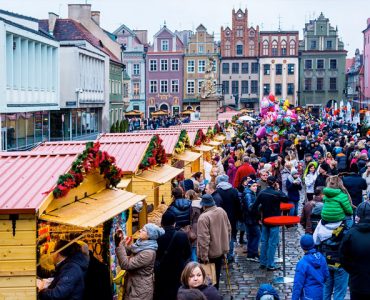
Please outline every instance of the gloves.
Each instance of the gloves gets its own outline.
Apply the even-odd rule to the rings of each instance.
[[[118,247],[122,239],[122,233],[116,232],[114,236],[114,238],[115,246]]]

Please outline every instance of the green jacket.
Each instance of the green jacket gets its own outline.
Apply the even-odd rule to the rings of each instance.
[[[324,188],[323,192],[324,196],[323,199],[324,205],[321,214],[322,219],[328,222],[337,222],[345,219],[346,215],[352,215],[353,211],[347,194],[343,192],[339,189],[329,188]]]

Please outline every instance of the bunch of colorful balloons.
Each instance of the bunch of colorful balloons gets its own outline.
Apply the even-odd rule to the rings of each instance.
[[[296,124],[298,120],[298,117],[294,109],[289,109],[290,105],[288,100],[281,99],[277,99],[272,93],[267,97],[263,98],[260,103],[260,115],[262,118],[261,122],[261,126],[255,135],[258,137],[263,137],[267,134],[268,135],[272,135],[275,142],[279,141],[279,136],[284,135],[289,127],[293,124]]]

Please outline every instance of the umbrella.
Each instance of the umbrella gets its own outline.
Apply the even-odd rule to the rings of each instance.
[[[239,121],[255,121],[257,120],[247,115],[245,115],[240,117],[239,116]]]

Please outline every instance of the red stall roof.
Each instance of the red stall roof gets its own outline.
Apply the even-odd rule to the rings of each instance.
[[[50,153],[33,151],[25,152],[7,152],[0,153],[0,214],[4,214],[35,213],[42,203],[46,196],[44,193],[54,187],[59,176],[67,172],[78,155],[76,151],[54,153]]]

